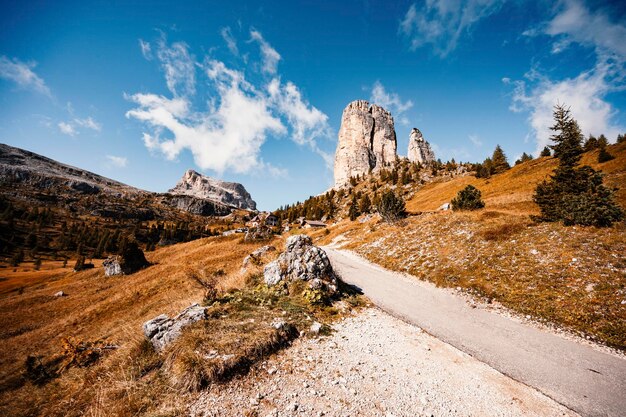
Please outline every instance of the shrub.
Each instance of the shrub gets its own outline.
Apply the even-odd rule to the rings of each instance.
[[[405,204],[402,198],[397,196],[393,191],[389,190],[385,192],[381,198],[377,208],[379,214],[380,214],[384,221],[391,223],[396,221],[406,216],[405,208]]]
[[[463,190],[459,191],[456,197],[451,201],[452,209],[456,211],[461,210],[475,210],[483,208],[485,205],[481,198],[481,193],[478,189],[471,185],[467,185]]]

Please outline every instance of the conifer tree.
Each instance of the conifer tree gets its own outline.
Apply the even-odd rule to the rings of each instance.
[[[588,138],[585,142],[583,148],[585,152],[587,152],[598,148],[599,144],[598,139],[594,136],[590,134]]]
[[[500,145],[497,145],[495,149],[491,158],[493,165],[493,173],[495,174],[503,172],[511,168],[508,162],[505,154]]]
[[[359,203],[359,211],[362,213],[366,213],[370,212],[371,202],[368,195],[364,194]]]
[[[538,204],[542,214],[534,219],[541,221],[562,221],[566,225],[581,224],[579,225],[609,226],[614,222],[621,220],[624,214],[620,207],[613,202],[613,192],[602,184],[602,174],[588,166],[578,167],[583,149],[581,145],[582,136],[578,124],[572,117],[569,109],[557,104],[554,111],[555,124],[550,128],[555,132],[550,138],[555,144],[551,146],[555,155],[559,160],[559,164],[549,180],[545,180],[537,186],[533,199]]]
[[[547,146],[545,146],[541,152],[540,155],[540,157],[550,157],[551,155],[551,151],[549,147]]]
[[[405,208],[405,204],[402,198],[398,197],[392,190],[389,190],[383,194],[377,207],[379,213],[383,219],[385,221],[389,223],[394,222],[406,216]]]
[[[357,219],[360,214],[356,197],[356,195],[353,195],[352,198],[350,205],[348,214],[351,221],[353,221]]]

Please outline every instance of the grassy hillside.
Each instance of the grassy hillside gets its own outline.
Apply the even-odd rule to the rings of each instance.
[[[408,201],[406,207],[409,212],[434,211],[444,203],[451,201],[459,190],[470,184],[481,190],[484,202],[489,209],[503,211],[515,214],[538,214],[539,210],[532,200],[532,196],[536,185],[551,174],[558,164],[558,160],[551,157],[543,157],[520,164],[501,174],[496,175],[486,179],[477,178],[472,175],[439,180],[426,184]],[[608,150],[616,159],[601,164],[597,163],[599,150],[584,153],[581,163],[601,171],[606,175],[605,182],[608,186],[620,188],[616,194],[617,200],[621,207],[626,207],[626,142],[609,146]]]
[[[547,177],[557,165],[554,158],[540,158],[514,167],[510,170],[487,179],[478,179],[471,175],[438,178],[424,185],[409,185],[407,207],[412,216],[395,224],[382,223],[376,216],[352,222],[345,220],[338,222],[327,231],[315,232],[316,237],[323,243],[337,242],[374,262],[393,270],[409,273],[419,279],[431,281],[441,286],[456,288],[488,302],[497,302],[518,313],[577,332],[584,336],[621,349],[626,349],[626,226],[623,221],[610,228],[580,227],[565,227],[558,223],[533,223],[528,215],[539,213],[531,198],[537,183]],[[602,164],[597,163],[597,151],[585,153],[582,162],[606,173],[605,183],[617,188],[617,202],[626,208],[626,143],[608,147],[616,159]],[[469,183],[481,189],[486,208],[475,212],[436,211],[441,204],[448,202]]]

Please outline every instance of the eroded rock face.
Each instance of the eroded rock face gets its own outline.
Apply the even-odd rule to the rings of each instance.
[[[242,209],[252,210],[256,210],[256,203],[242,185],[238,183],[222,181],[205,176],[195,171],[190,169],[184,175],[174,188],[170,189],[169,193],[176,195],[188,195],[213,201],[222,204]]]
[[[160,350],[180,336],[182,329],[187,326],[198,321],[206,319],[206,310],[208,309],[197,304],[193,304],[185,309],[175,317],[171,319],[165,314],[158,316],[151,320],[144,323],[143,326],[144,335],[148,338],[156,351]]]
[[[419,129],[413,128],[410,135],[408,149],[408,159],[412,162],[427,165],[435,161],[435,156],[430,144],[425,140]]]
[[[397,146],[393,117],[389,112],[377,105],[370,105],[366,100],[358,100],[350,103],[344,110],[338,138],[338,143],[335,158],[334,175],[336,187],[346,185],[351,177],[365,174],[373,170],[377,170],[395,163]]]
[[[129,242],[121,255],[116,255],[108,257],[103,263],[103,267],[105,272],[105,276],[126,275],[131,274],[150,265],[143,252],[138,246],[136,242]]]
[[[280,255],[278,259],[265,266],[264,273],[264,279],[266,284],[272,286],[284,281],[291,281],[300,280],[309,282],[310,288],[324,290],[330,293],[336,292],[338,282],[329,260],[325,252],[320,248],[313,245],[310,237],[306,235],[293,235],[288,238],[286,244],[286,250]]]

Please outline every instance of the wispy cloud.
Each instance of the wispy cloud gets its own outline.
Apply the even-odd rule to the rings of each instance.
[[[593,69],[582,73],[576,77],[555,81],[537,71],[532,71],[527,74],[526,79],[514,82],[513,101],[511,107],[512,111],[520,112],[525,111],[529,113],[528,120],[533,131],[536,143],[536,154],[550,143],[550,127],[553,123],[552,111],[555,104],[560,103],[571,107],[573,116],[578,122],[584,134],[604,134],[611,139],[626,129],[613,122],[616,111],[611,104],[606,101],[606,95],[615,89],[611,82],[615,74],[615,68],[610,64],[601,62]]]
[[[67,121],[62,121],[58,123],[59,130],[63,133],[73,137],[79,135],[79,128],[83,128],[92,130],[98,132],[102,131],[102,125],[91,117],[81,119],[77,118]]]
[[[183,42],[176,42],[168,45],[164,34],[158,42],[158,48],[156,54],[160,62],[165,75],[167,87],[174,96],[187,96],[195,94],[195,75],[196,67],[194,58],[189,52],[189,48],[187,44]]]
[[[471,143],[477,148],[482,147],[483,143],[480,139],[478,135],[474,134],[472,134],[468,136]]]
[[[317,140],[331,135],[327,116],[305,100],[297,86],[290,82],[283,84],[276,73],[276,65],[280,56],[258,32],[253,30],[261,51],[263,74],[272,76],[254,84],[249,81],[244,71],[229,67],[223,62],[209,57],[202,63],[191,61],[193,65],[201,69],[210,91],[207,110],[195,111],[188,89],[186,94],[175,94],[172,88],[172,98],[150,93],[125,96],[138,106],[127,112],[126,116],[144,122],[150,129],[142,135],[144,143],[149,150],[162,153],[169,160],[175,159],[184,150],[191,151],[196,165],[205,170],[212,170],[220,174],[228,170],[237,173],[265,171],[273,175],[284,175],[285,171],[266,163],[261,156],[261,148],[270,135],[282,136],[287,135],[298,145],[307,145],[327,161],[333,159],[319,148]],[[191,56],[185,46],[186,56]],[[170,79],[166,71],[166,83]]]
[[[431,45],[435,54],[443,58],[456,48],[460,39],[464,34],[469,33],[480,20],[498,11],[505,0],[442,0],[438,1],[428,0],[418,9],[415,3],[411,5],[400,23],[399,32],[410,40],[410,49],[414,50],[426,45]]]
[[[369,101],[377,104],[390,111],[399,122],[404,125],[409,125],[409,119],[403,114],[413,107],[413,102],[410,100],[403,101],[397,93],[388,93],[380,81],[376,81],[372,88]]]
[[[252,29],[250,33],[252,40],[258,42],[260,46],[262,58],[262,67],[263,71],[269,74],[275,74],[277,70],[278,63],[281,58],[280,54],[264,39],[260,32],[256,30]]]
[[[146,60],[150,60],[153,58],[151,45],[150,42],[145,41],[141,39],[138,40],[141,52],[143,56]]]
[[[75,129],[72,124],[64,122],[58,122],[58,127],[61,132],[65,134],[73,137],[77,135],[78,132]]]
[[[0,78],[8,80],[14,83],[21,88],[31,90],[45,95],[51,97],[51,93],[50,90],[42,78],[37,75],[33,70],[37,64],[33,63],[25,63],[16,58],[11,59],[3,55],[0,58]]]
[[[106,155],[106,161],[107,159],[109,165],[114,166],[112,167],[122,168],[126,167],[128,163],[128,159],[125,157],[110,155]]]
[[[512,81],[505,77],[502,82],[513,86],[511,110],[515,112],[528,112],[528,120],[532,130],[538,152],[550,142],[553,106],[558,103],[564,104],[570,107],[584,134],[604,134],[611,140],[626,128],[614,122],[617,111],[606,98],[610,93],[624,90],[626,73],[624,66],[626,59],[626,27],[614,21],[602,10],[591,11],[584,3],[578,0],[567,0],[559,2],[555,10],[555,14],[548,20],[523,33],[527,36],[536,36],[547,35],[554,39],[551,49],[552,53],[559,53],[575,43],[595,48],[596,62],[594,66],[576,76],[562,79],[557,79],[544,73],[535,66],[528,72],[523,80]]]
[[[545,26],[544,33],[557,38],[553,48],[553,52],[559,52],[565,49],[573,42],[595,47],[600,54],[609,53],[619,57],[622,61],[626,60],[626,27],[613,21],[606,12],[600,10],[593,12],[580,0],[566,0],[559,3],[559,12]]]
[[[238,56],[239,52],[236,39],[233,36],[230,27],[225,27],[221,29],[220,33],[222,37],[226,43],[229,50],[233,55]]]

